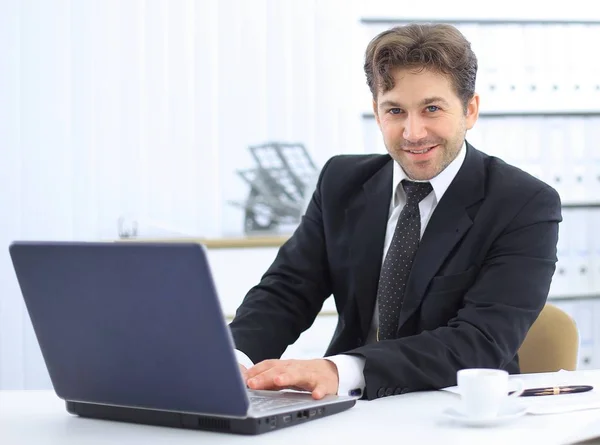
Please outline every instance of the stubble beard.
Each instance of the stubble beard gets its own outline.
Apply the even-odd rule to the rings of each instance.
[[[464,139],[459,142],[453,143],[450,150],[446,140],[434,150],[441,151],[441,156],[436,156],[435,160],[422,161],[426,163],[434,163],[430,167],[425,170],[423,170],[417,167],[418,163],[409,163],[404,161],[402,155],[404,152],[402,147],[399,147],[393,151],[390,151],[390,154],[394,153],[393,158],[402,168],[411,180],[429,180],[437,176],[451,164],[456,158],[462,146]]]

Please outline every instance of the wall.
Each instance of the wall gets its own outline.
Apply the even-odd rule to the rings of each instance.
[[[333,153],[361,151],[358,120],[346,99],[356,72],[360,76],[360,53],[353,48],[354,4],[345,2],[233,0],[188,1],[100,0],[96,1],[30,0],[0,2],[0,73],[0,139],[2,147],[0,166],[0,243],[5,246],[14,239],[111,239],[117,236],[117,219],[122,215],[140,220],[150,230],[213,237],[242,231],[242,212],[224,201],[245,198],[247,191],[232,171],[252,164],[246,146],[270,141],[303,142],[319,166]],[[45,384],[39,356],[6,253],[0,257],[0,387],[13,388]]]
[[[360,24],[360,17],[406,16],[427,17],[435,10],[436,17],[487,17],[482,2],[410,4],[410,10],[397,1],[319,0],[170,0],[0,0],[0,245],[7,246],[12,239],[113,239],[117,233],[117,219],[123,215],[141,221],[149,232],[217,237],[241,232],[242,212],[225,201],[244,199],[248,191],[232,171],[253,165],[246,146],[273,140],[304,142],[319,166],[334,153],[365,152],[366,133],[360,116],[369,100],[362,72],[362,55],[370,33]],[[7,253],[0,255],[0,388],[48,387],[47,376],[16,283]],[[593,18],[579,2],[541,10],[505,2],[495,6],[494,17]],[[245,275],[240,283],[253,282],[270,259],[272,251],[253,261],[242,255],[235,267]],[[227,304],[232,305],[243,296],[234,288]],[[227,269],[217,265],[216,276],[227,277]]]

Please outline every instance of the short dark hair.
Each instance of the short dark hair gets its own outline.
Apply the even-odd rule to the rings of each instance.
[[[379,34],[370,42],[366,50],[364,68],[367,79],[367,83],[376,101],[379,88],[386,92],[394,88],[393,69],[404,68],[420,70],[426,69],[449,76],[456,93],[462,102],[465,113],[469,100],[474,96],[477,70],[477,60],[469,42],[459,30],[453,26],[446,24],[412,24],[395,27]]]

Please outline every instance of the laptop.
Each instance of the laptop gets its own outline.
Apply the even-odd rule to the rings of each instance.
[[[316,402],[308,393],[289,391],[250,391],[245,385],[235,356],[233,342],[220,305],[204,247],[195,243],[105,242],[47,242],[15,241],[8,248],[27,310],[56,394],[65,401],[67,412],[83,417],[244,434],[258,434],[307,422],[344,411],[355,405],[357,397],[331,396]]]

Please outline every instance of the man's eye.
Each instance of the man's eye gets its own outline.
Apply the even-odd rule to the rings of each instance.
[[[439,107],[435,106],[428,106],[427,109],[429,112],[434,112],[439,110]]]
[[[401,109],[399,108],[391,108],[389,111],[390,114],[394,114],[396,115],[401,113]]]

